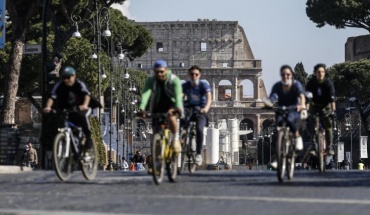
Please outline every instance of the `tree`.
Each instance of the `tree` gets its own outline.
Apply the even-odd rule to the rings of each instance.
[[[307,0],[306,6],[306,13],[310,20],[317,24],[317,27],[322,27],[328,25],[334,26],[339,29],[347,27],[361,28],[365,29],[370,32],[370,1],[368,0]]]
[[[298,62],[294,68],[295,75],[294,76],[295,79],[301,82],[302,85],[305,89],[308,79],[308,74],[306,73],[303,65],[301,61],[299,64]]]
[[[2,108],[1,112],[0,123],[9,124],[14,124],[14,117],[15,103],[18,89],[18,85],[22,60],[23,58],[23,48],[25,41],[25,36],[29,29],[30,24],[37,20],[37,13],[39,10],[41,0],[30,1],[26,0],[6,0],[6,9],[8,13],[9,17],[7,24],[11,25],[7,28],[11,29],[12,34],[8,37],[11,42],[11,48],[9,58],[9,63],[4,76],[4,96]]]
[[[14,123],[14,115],[15,99],[17,95],[23,95],[28,97],[32,102],[32,93],[39,91],[40,81],[42,73],[42,69],[39,56],[22,56],[23,44],[41,44],[41,9],[40,4],[42,1],[11,0],[7,4],[7,8],[9,15],[9,23],[7,37],[13,42],[4,50],[0,50],[1,57],[0,62],[5,62],[0,65],[1,72],[0,77],[1,86],[7,87],[3,90],[4,95],[3,114],[0,118],[0,123]],[[79,62],[73,61],[75,56],[68,47],[72,34],[75,30],[75,26],[71,24],[70,16],[72,12],[81,12],[81,18],[86,19],[91,21],[95,14],[88,11],[94,11],[95,3],[102,1],[94,0],[85,1],[73,0],[50,0],[51,5],[48,9],[50,20],[48,24],[48,48],[49,58],[51,62],[47,65],[52,65],[56,56],[60,56],[61,60],[56,62],[55,69],[50,70],[57,76],[64,60],[67,63],[75,63],[80,71],[85,70],[89,72],[98,70],[96,63],[89,61],[85,54],[81,67]],[[127,50],[131,59],[142,55],[153,45],[153,39],[150,32],[139,25],[123,16],[122,12],[114,9],[110,9],[111,13],[110,25],[112,29],[115,29],[115,33],[121,33],[124,37],[123,47]],[[83,22],[79,27],[80,31],[91,32],[86,34],[93,38],[92,30],[87,28],[89,22]],[[104,6],[108,7],[115,3],[123,3],[125,0],[114,0],[97,6],[100,7]],[[98,72],[85,76],[92,80],[97,80]],[[79,50],[80,53],[87,53],[91,54],[91,48],[84,44],[85,52]],[[95,82],[89,86],[94,86],[93,93],[97,93]],[[80,46],[76,41],[74,41],[75,48]],[[106,55],[102,54],[102,60],[107,59]],[[24,16],[18,16],[18,14],[27,14]],[[33,99],[35,107],[38,104]],[[89,42],[85,40],[80,40],[84,43]],[[104,91],[107,84],[102,86]],[[83,58],[79,55],[79,59]]]
[[[370,88],[368,87],[370,84],[370,60],[366,59],[361,60],[353,62],[346,62],[334,65],[330,68],[327,71],[328,76],[333,80],[336,91],[336,95],[338,99],[348,98],[349,97],[354,96],[358,98],[363,101],[367,101],[370,97]]]

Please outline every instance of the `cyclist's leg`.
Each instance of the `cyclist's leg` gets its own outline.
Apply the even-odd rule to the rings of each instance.
[[[205,113],[203,113],[198,115],[196,123],[196,152],[197,154],[201,154],[202,144],[203,146],[204,132],[203,133],[207,120],[207,118]]]
[[[301,137],[297,128],[297,123],[300,116],[299,112],[295,111],[292,111],[288,113],[287,118],[287,124],[293,134],[295,145],[296,150],[300,150],[299,151],[303,149],[303,142]]]
[[[177,120],[177,116],[175,115],[168,115],[167,120],[168,126],[173,136],[173,148],[176,153],[180,153],[181,151],[180,137],[178,128],[179,128],[178,122]]]
[[[90,124],[88,118],[88,117],[91,113],[91,109],[89,108],[88,110],[84,111],[80,111],[76,113],[70,113],[69,118],[69,120],[75,124],[76,125],[82,127],[82,129],[84,133],[86,138],[85,149],[90,148],[93,144],[93,140],[92,142],[91,135]]]
[[[317,114],[317,108],[314,108],[316,107],[312,105],[311,110],[310,108],[310,113],[311,117],[310,118],[310,125],[311,141],[312,145],[311,150],[310,149],[311,154],[316,154],[317,146],[316,139],[318,134],[316,130],[319,126],[319,117]]]
[[[333,145],[333,122],[332,118],[327,114],[331,112],[331,110],[330,106],[326,106],[323,111],[325,115],[322,116],[322,125],[325,130],[325,140],[327,144],[327,149],[330,155],[332,155],[334,154]]]

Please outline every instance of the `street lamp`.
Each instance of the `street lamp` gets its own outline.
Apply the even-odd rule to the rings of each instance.
[[[353,155],[352,148],[353,141],[352,136],[353,132],[352,123],[352,118],[350,113],[346,113],[345,116],[345,129],[348,131],[350,131],[350,145],[351,147],[350,152],[351,150],[350,154],[351,158],[350,157],[351,166],[351,170],[352,168],[352,163],[353,157],[352,159]]]
[[[101,78],[103,78],[101,72],[101,68],[100,55],[102,43],[101,38],[102,34],[105,37],[111,37],[111,32],[109,29],[109,18],[110,20],[109,8],[105,7],[98,9],[98,0],[94,0],[94,8],[96,15],[92,17],[92,23],[86,19],[82,20],[80,16],[76,15],[72,11],[71,17],[71,21],[76,27],[76,31],[71,36],[78,38],[82,37],[81,33],[78,30],[78,25],[83,21],[88,22],[93,29],[94,41],[94,45],[95,49],[91,57],[93,59],[97,59],[98,61],[98,99],[100,103],[102,103],[101,98]],[[98,117],[100,121],[101,110],[99,107],[99,112]],[[104,26],[107,28],[101,33]],[[94,13],[87,8],[90,13]]]

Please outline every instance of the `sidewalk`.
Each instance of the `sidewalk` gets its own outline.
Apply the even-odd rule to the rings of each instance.
[[[28,172],[32,171],[32,168],[23,166],[19,166],[5,165],[0,165],[0,174],[9,173],[15,173]]]

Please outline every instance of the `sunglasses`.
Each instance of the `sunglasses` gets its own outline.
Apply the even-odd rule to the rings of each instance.
[[[197,77],[201,74],[197,73],[190,73],[191,76],[193,76]]]
[[[282,73],[281,76],[284,77],[290,77],[292,75],[287,73]]]
[[[62,78],[63,80],[68,79],[68,80],[72,77],[70,76],[62,76]]]
[[[165,70],[155,70],[153,71],[157,74],[161,74],[165,73]]]

